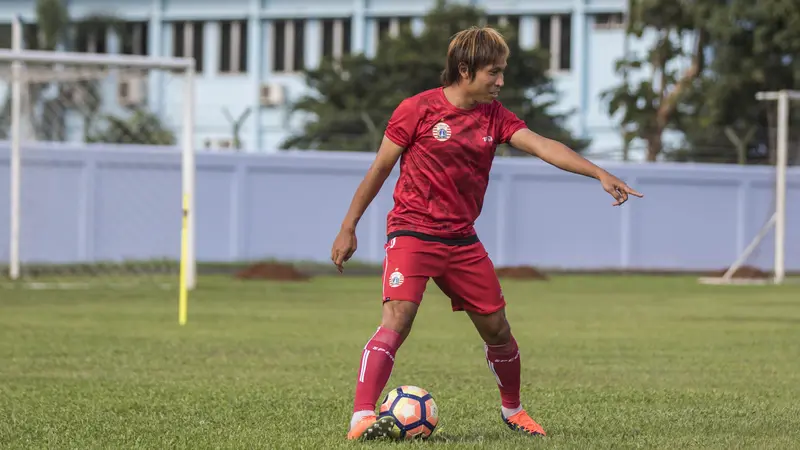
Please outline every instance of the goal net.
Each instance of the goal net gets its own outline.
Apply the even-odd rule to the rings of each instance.
[[[751,151],[759,154],[767,165],[771,167],[772,178],[767,185],[752,185],[747,197],[743,220],[747,234],[746,244],[738,253],[736,258],[721,276],[701,277],[699,281],[705,284],[781,284],[800,267],[800,218],[800,91],[761,92],[756,96],[764,106],[763,113],[767,126],[762,131],[750,136],[754,144],[749,145]]]
[[[194,286],[194,270],[192,196],[194,171],[192,125],[194,61],[187,59],[33,51],[0,51],[0,179],[7,180],[0,188],[0,233],[9,238],[0,240],[0,253],[8,263],[4,270],[12,286],[57,287],[154,285],[169,288]]]

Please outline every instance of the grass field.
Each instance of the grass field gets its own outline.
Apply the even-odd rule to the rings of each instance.
[[[228,278],[205,278],[190,300],[188,325],[178,327],[176,297],[172,292],[146,289],[66,291],[0,290],[0,448],[226,448],[313,449],[423,446],[437,448],[794,448],[800,441],[800,286],[701,286],[691,277],[560,276],[548,282],[504,281],[511,323],[523,355],[523,403],[548,432],[548,437],[533,439],[510,432],[499,419],[499,393],[485,362],[481,342],[465,315],[450,312],[448,301],[432,283],[409,341],[401,348],[389,385],[414,384],[429,389],[437,399],[442,419],[433,439],[424,443],[351,443],[344,440],[361,349],[378,324],[380,306],[378,278],[323,277],[300,283],[238,282]]]

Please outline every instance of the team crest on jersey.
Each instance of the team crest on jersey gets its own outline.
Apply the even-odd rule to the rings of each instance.
[[[389,286],[393,288],[400,286],[404,282],[404,278],[403,274],[396,270],[391,274],[390,273],[389,282]]]
[[[433,128],[433,137],[439,141],[444,141],[448,140],[451,136],[451,129],[449,125],[443,122],[438,122]]]

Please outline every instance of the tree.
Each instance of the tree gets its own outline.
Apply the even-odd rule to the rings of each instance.
[[[683,98],[703,72],[708,41],[707,23],[711,14],[724,0],[629,0],[629,15],[627,35],[641,40],[645,35],[652,36],[653,40],[645,55],[630,54],[617,62],[617,72],[623,76],[623,83],[603,93],[602,97],[608,101],[608,112],[612,115],[621,113],[621,126],[630,134],[647,142],[647,161],[656,161],[663,148],[663,133],[669,129],[675,129],[681,113],[680,105]],[[686,41],[692,41],[691,50],[684,50]],[[679,65],[680,61],[688,61],[684,68]],[[643,69],[644,77],[636,78]]]
[[[293,112],[301,112],[313,118],[306,123],[302,131],[286,140],[281,147],[329,150],[376,151],[382,136],[382,132],[394,108],[405,98],[425,90],[440,86],[439,76],[444,67],[444,54],[451,38],[458,30],[481,24],[485,19],[485,13],[478,8],[455,4],[451,5],[439,0],[436,7],[426,15],[424,31],[417,37],[406,27],[393,39],[382,39],[375,57],[371,59],[362,54],[344,56],[338,62],[327,58],[314,70],[306,71],[306,81],[314,93],[301,98],[293,107]],[[562,124],[571,111],[559,114],[551,111],[558,100],[554,84],[546,71],[549,59],[541,49],[524,50],[519,47],[513,29],[499,28],[507,38],[511,49],[502,97],[503,104],[541,134],[561,141],[578,151],[584,150],[590,141],[574,137]]]
[[[105,127],[101,129],[90,129],[86,136],[86,141],[92,143],[107,143],[172,146],[176,144],[176,139],[172,131],[164,127],[161,119],[150,111],[134,108],[128,117],[118,115],[108,114],[102,116]]]
[[[800,5],[795,2],[786,2],[782,0],[763,0],[756,2],[745,0],[731,0],[723,7],[716,8],[708,22],[711,55],[707,72],[686,101],[690,113],[681,127],[686,134],[686,144],[682,157],[696,161],[736,162],[740,164],[758,162],[774,163],[774,152],[764,155],[759,149],[775,147],[776,103],[758,101],[755,97],[757,92],[800,88],[800,61],[796,57],[800,52],[800,28],[793,24],[800,23]],[[793,129],[800,124],[800,116],[794,113],[791,117]]]
[[[223,113],[230,124],[232,129],[231,131],[232,139],[232,147],[237,150],[240,150],[242,145],[240,135],[241,137],[241,129],[245,121],[251,112],[251,108],[248,107],[235,119],[227,107],[223,107]]]

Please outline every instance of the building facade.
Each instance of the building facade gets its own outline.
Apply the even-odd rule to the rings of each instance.
[[[159,56],[189,56],[197,59],[195,136],[198,148],[226,149],[233,146],[232,120],[245,115],[240,129],[241,151],[268,152],[276,151],[289,134],[301,126],[303,118],[290,113],[290,103],[307,91],[301,70],[314,67],[323,56],[359,52],[373,55],[379,41],[408,25],[417,33],[424,27],[422,18],[436,0],[229,0],[225,1],[193,0],[152,0],[109,2],[105,0],[69,0],[68,8],[72,17],[106,12],[127,21],[125,46],[112,31],[86,36],[79,41],[77,51]],[[592,138],[592,153],[618,153],[621,147],[620,130],[608,114],[599,94],[620,81],[614,70],[615,61],[627,51],[623,20],[627,1],[620,0],[461,0],[486,10],[488,23],[507,23],[516,27],[523,47],[545,46],[551,53],[550,68],[561,96],[559,108],[575,111],[568,124],[574,133]],[[184,102],[178,83],[165,84],[165,78],[149,77],[150,83],[140,91],[132,89],[130,101],[146,101],[152,108],[178,115]],[[0,17],[9,18],[18,13],[27,24],[36,22],[35,0],[0,2]],[[10,24],[0,24],[0,46],[10,47]]]

